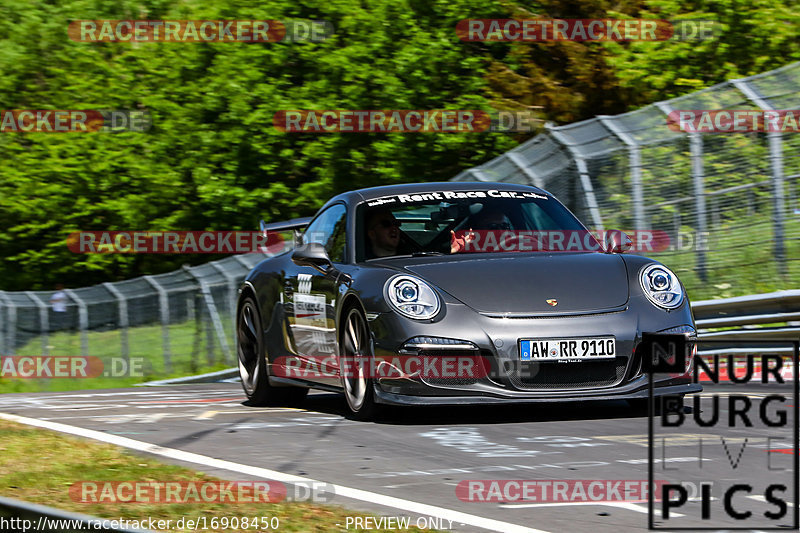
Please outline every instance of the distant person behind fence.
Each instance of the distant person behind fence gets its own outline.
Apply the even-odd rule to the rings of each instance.
[[[56,290],[50,298],[50,302],[54,315],[54,325],[56,330],[66,329],[67,323],[67,305],[68,297],[64,289],[63,284],[56,284]]]

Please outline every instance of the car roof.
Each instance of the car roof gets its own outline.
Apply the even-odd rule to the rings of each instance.
[[[402,184],[382,186],[354,190],[339,194],[328,201],[326,205],[344,200],[349,204],[356,204],[366,201],[393,195],[409,193],[417,193],[437,191],[486,191],[496,189],[511,191],[539,192],[545,194],[549,194],[545,190],[529,185],[495,182],[423,182],[425,183]]]

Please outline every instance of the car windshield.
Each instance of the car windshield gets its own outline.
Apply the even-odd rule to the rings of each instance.
[[[437,255],[442,254],[553,251],[558,243],[562,245],[570,239],[581,239],[580,248],[571,251],[597,250],[599,246],[583,225],[559,202],[550,196],[531,191],[490,190],[486,191],[445,191],[395,195],[368,201],[359,206],[357,239],[361,242],[357,252],[359,260],[406,255]]]

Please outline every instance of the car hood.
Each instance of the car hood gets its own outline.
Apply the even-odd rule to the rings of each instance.
[[[483,253],[480,257],[406,265],[406,269],[422,277],[479,312],[493,314],[556,314],[576,312],[595,312],[619,308],[627,304],[629,292],[626,264],[620,256],[598,253],[564,254],[547,254],[505,255],[501,257],[488,257]]]

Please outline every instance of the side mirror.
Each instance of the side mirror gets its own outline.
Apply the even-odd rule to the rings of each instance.
[[[324,274],[330,273],[333,268],[332,263],[323,245],[319,243],[310,242],[294,249],[291,258],[294,263],[299,266],[308,266],[313,268]]]
[[[292,246],[293,248],[297,248],[301,243],[302,241],[303,232],[304,233],[302,229],[294,228],[292,231],[292,235],[293,239]]]
[[[624,253],[630,250],[632,246],[632,241],[630,237],[622,231],[616,230],[609,230],[605,232],[604,241],[605,249],[606,253]]]
[[[326,251],[322,244],[312,242],[300,246],[294,249],[291,258],[294,263],[299,266],[308,266],[313,268],[321,273],[327,278],[337,282],[352,283],[352,278],[347,274],[335,268]]]

